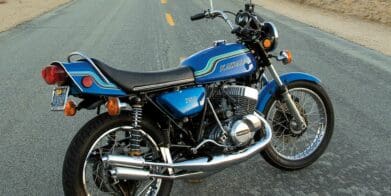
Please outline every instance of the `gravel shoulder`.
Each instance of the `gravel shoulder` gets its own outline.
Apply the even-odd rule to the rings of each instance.
[[[386,24],[378,23],[371,21],[365,20],[359,17],[342,14],[337,12],[300,4],[285,0],[254,0],[256,4],[274,12],[281,14],[299,21],[331,33],[364,46],[383,53],[383,54],[391,56],[391,26]]]
[[[5,31],[21,23],[31,20],[31,19],[53,9],[70,1],[71,0],[4,0],[0,0],[0,15],[0,32]]]

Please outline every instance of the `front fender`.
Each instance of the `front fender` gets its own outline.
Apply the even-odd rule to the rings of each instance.
[[[271,99],[278,89],[277,83],[273,80],[272,80],[264,87],[262,89],[259,95],[258,100],[257,109],[258,111],[263,113],[268,102]],[[290,73],[283,74],[279,77],[285,85],[288,85],[293,82],[298,81],[307,81],[319,84],[318,83],[322,82],[318,78],[312,75],[306,73],[298,72],[292,72]]]

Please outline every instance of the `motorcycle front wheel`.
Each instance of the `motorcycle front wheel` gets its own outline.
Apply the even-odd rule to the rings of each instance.
[[[297,81],[288,85],[289,92],[302,116],[305,120],[307,127],[301,130],[297,130],[295,119],[284,102],[276,96],[269,101],[265,109],[264,113],[273,130],[273,135],[271,143],[260,153],[268,163],[277,168],[285,170],[295,170],[304,168],[310,165],[318,159],[323,154],[327,147],[332,136],[334,124],[334,113],[332,104],[325,90],[321,85],[305,81]]]
[[[138,195],[146,195],[150,196],[161,195],[169,195],[172,187],[173,181],[153,178],[152,179],[136,181],[132,180],[113,180],[108,173],[106,166],[101,162],[101,157],[109,154],[124,155],[131,156],[129,152],[130,148],[129,140],[131,136],[130,132],[133,127],[130,127],[132,117],[130,113],[126,112],[121,112],[120,116],[110,116],[106,113],[98,116],[89,121],[86,125],[82,127],[72,141],[67,151],[64,162],[63,169],[63,187],[65,195],[79,196],[90,195],[119,195],[123,196]],[[163,162],[162,155],[158,145],[163,143],[163,139],[159,133],[157,128],[144,117],[142,124],[142,130],[141,132],[142,138],[140,142],[141,156],[146,160]]]

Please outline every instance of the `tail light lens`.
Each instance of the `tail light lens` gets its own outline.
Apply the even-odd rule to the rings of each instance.
[[[43,78],[47,84],[51,85],[56,84],[60,84],[64,82],[65,82],[66,76],[67,76],[65,71],[62,67],[55,65],[50,65],[42,69],[41,73]]]

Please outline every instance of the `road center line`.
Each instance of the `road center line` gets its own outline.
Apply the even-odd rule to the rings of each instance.
[[[175,23],[173,18],[171,14],[170,13],[166,13],[165,17],[166,15],[166,20],[169,25],[171,26],[175,26]]]
[[[167,4],[167,0],[161,0],[161,4]]]

